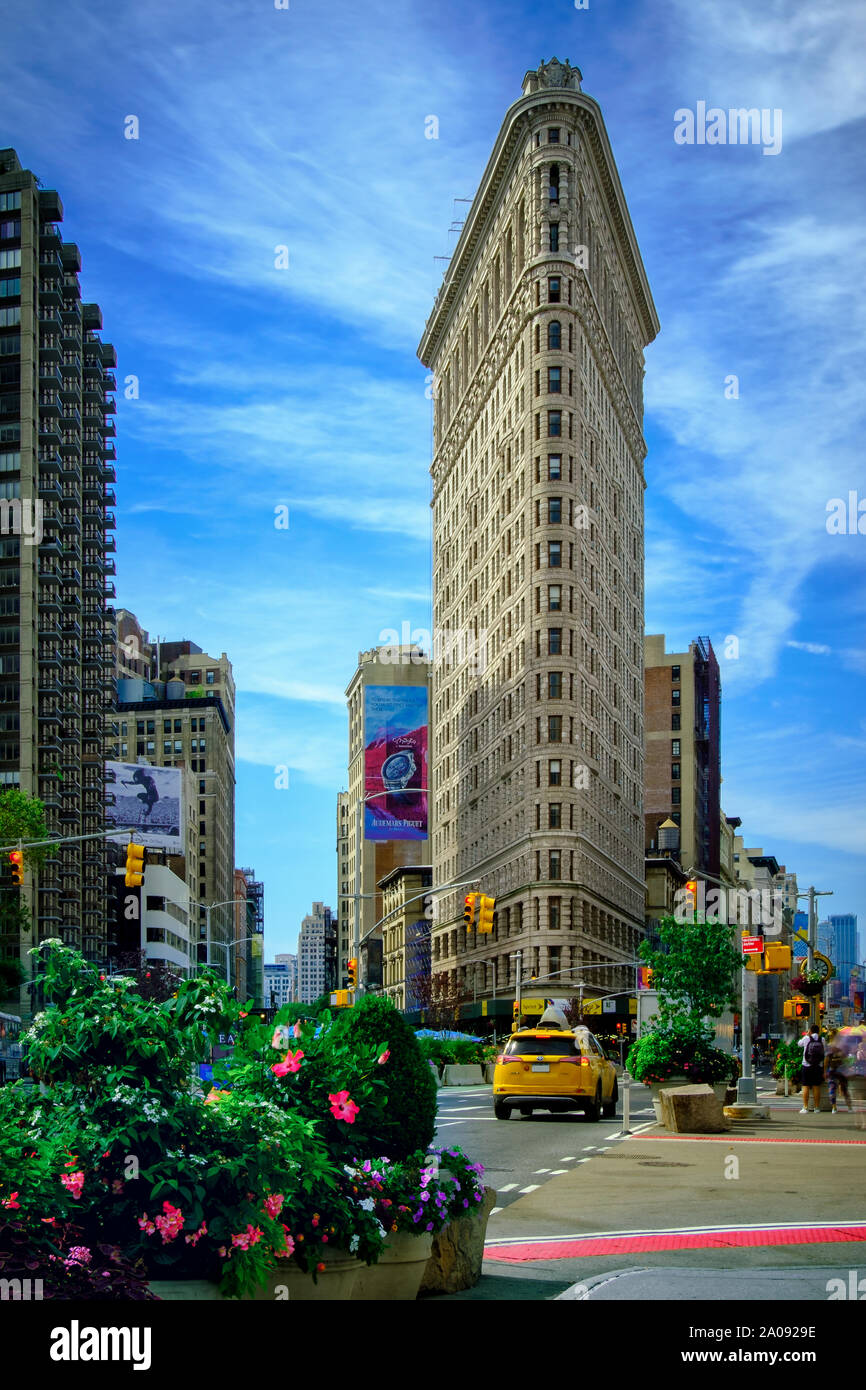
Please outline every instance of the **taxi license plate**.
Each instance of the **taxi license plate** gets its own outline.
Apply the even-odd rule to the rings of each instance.
[[[545,1062],[546,1063],[538,1063],[532,1064],[531,1069],[534,1072],[549,1072],[550,1068],[550,1064]]]

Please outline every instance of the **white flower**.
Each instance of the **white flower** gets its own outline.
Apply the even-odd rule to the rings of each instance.
[[[359,1247],[360,1241],[360,1237],[356,1234],[351,1237],[349,1244],[349,1249],[351,1253],[355,1253]]]
[[[374,1210],[375,1203],[373,1198],[368,1198],[362,1200],[358,1203],[359,1207],[364,1210],[370,1212]]]

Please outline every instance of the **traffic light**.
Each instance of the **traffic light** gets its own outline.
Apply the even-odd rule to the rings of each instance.
[[[19,886],[23,885],[24,864],[23,866],[23,853],[19,850],[14,850],[9,853],[8,858],[12,868],[13,881],[14,885]]]
[[[690,897],[689,910],[694,914],[697,909],[697,895],[698,885],[696,880],[688,880],[685,885],[685,891]]]
[[[472,930],[475,919],[476,905],[480,895],[476,893],[472,893],[465,896],[464,919],[465,928],[467,932]]]
[[[779,943],[771,943],[766,945],[763,957],[763,968],[765,972],[789,972],[792,966],[792,951],[790,946]]]
[[[491,933],[493,929],[493,917],[495,909],[495,898],[483,895],[481,895],[479,903],[478,920],[478,924],[477,929],[479,933]]]
[[[794,1019],[808,1019],[810,1015],[810,1004],[805,1000],[794,1001]]]
[[[145,850],[143,846],[130,842],[127,847],[125,881],[125,887],[140,887],[143,881]]]
[[[357,973],[358,963],[357,958],[351,958],[347,964],[347,971],[350,990],[355,990],[357,986]]]
[[[826,1010],[826,1005],[824,1001],[820,1001],[818,1005],[818,1011],[820,1016],[823,1016]]]

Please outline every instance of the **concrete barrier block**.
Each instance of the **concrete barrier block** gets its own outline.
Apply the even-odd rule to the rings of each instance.
[[[715,1133],[727,1131],[729,1125],[724,1116],[722,1103],[709,1084],[695,1084],[673,1088],[663,1088],[660,1093],[662,1108],[662,1123],[671,1131],[677,1133]]]
[[[443,1086],[464,1086],[484,1084],[484,1074],[481,1066],[476,1064],[472,1065],[464,1064],[448,1064],[443,1068],[442,1081]]]

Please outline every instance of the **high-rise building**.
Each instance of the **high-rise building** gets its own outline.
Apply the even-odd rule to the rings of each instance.
[[[311,1003],[336,985],[336,926],[331,909],[320,902],[313,902],[311,913],[302,920],[298,941],[298,1002]]]
[[[104,830],[104,719],[113,698],[114,610],[106,601],[114,596],[114,441],[115,349],[99,339],[103,316],[97,304],[81,303],[79,247],[61,238],[62,204],[57,192],[41,188],[35,174],[22,168],[14,149],[0,152],[0,788],[19,787],[43,800],[49,833],[68,837]],[[28,873],[23,892],[33,918],[33,931],[22,937],[16,932],[0,937],[2,956],[21,959],[31,975],[26,949],[44,936],[59,937],[95,961],[105,961],[107,948],[106,845],[97,839],[66,846],[32,878]],[[20,1009],[29,1016],[29,993],[22,989]]]
[[[524,972],[568,982],[583,968],[633,959],[644,918],[643,819],[643,350],[659,331],[657,318],[599,105],[581,91],[581,72],[555,59],[526,74],[522,95],[507,112],[426,327],[418,354],[433,376],[433,608],[442,654],[433,672],[433,885],[471,878],[499,904],[492,936],[466,936],[462,919],[464,891],[443,897],[433,947],[433,970],[463,992],[491,995],[495,970],[499,993],[515,978],[514,950],[521,949]],[[598,967],[586,981],[613,990],[626,974]]]
[[[348,791],[338,798],[338,861],[341,885],[348,882],[348,889],[340,887],[340,956],[337,982],[340,987],[353,951],[355,898],[343,899],[360,891],[360,938],[364,937],[383,916],[381,880],[397,867],[421,864],[429,860],[428,832],[401,839],[405,828],[395,827],[396,838],[377,828],[374,823],[394,813],[405,798],[428,816],[432,801],[425,787],[418,789],[418,776],[426,765],[430,662],[418,646],[405,644],[379,647],[358,654],[358,666],[346,690],[349,728],[348,767]],[[407,789],[397,786],[380,796],[366,793],[366,743],[377,735],[367,716],[370,700],[377,709],[378,693],[407,688],[422,689],[427,697],[407,694],[407,709],[423,709],[423,730],[418,732],[424,743],[423,753],[412,754],[415,775]],[[400,756],[397,739],[393,748],[379,750],[393,758]],[[356,879],[357,846],[360,837],[360,878]],[[371,829],[384,837],[375,839],[367,832]]]
[[[243,868],[238,871],[244,879],[244,897],[245,911],[244,930],[240,935],[246,985],[246,997],[258,1006],[267,1002],[264,998],[264,883],[256,878],[253,868]]]
[[[833,934],[833,945],[835,953],[831,958],[836,968],[837,977],[841,983],[841,994],[849,997],[851,969],[860,965],[858,946],[857,914],[845,914],[829,914],[827,918]]]
[[[721,819],[720,801],[721,779],[720,736],[721,683],[718,664],[709,638],[697,638],[684,653],[665,653],[665,635],[648,635],[644,641],[646,757],[644,803],[646,844],[649,850],[657,840],[659,824],[670,817],[680,828],[680,856],[683,867],[719,876]]]
[[[235,764],[234,745],[234,685],[231,664],[224,652],[219,659],[208,657],[194,643],[188,642],[157,644],[159,679],[149,680],[142,676],[123,676],[118,682],[118,703],[110,718],[109,759],[184,769],[185,812],[185,864],[180,867],[190,892],[190,912],[201,960],[206,959],[207,919],[206,906],[210,905],[211,964],[223,976],[230,969],[226,956],[230,941],[238,939],[235,920],[234,845]],[[124,610],[126,630],[146,635],[134,615]],[[235,961],[231,961],[231,975],[236,983]],[[128,661],[130,643],[123,654]]]
[[[297,955],[293,953],[277,953],[273,963],[265,963],[263,969],[263,983],[264,1005],[269,1007],[273,1004],[277,1009],[288,1003],[295,1002],[297,997]]]

